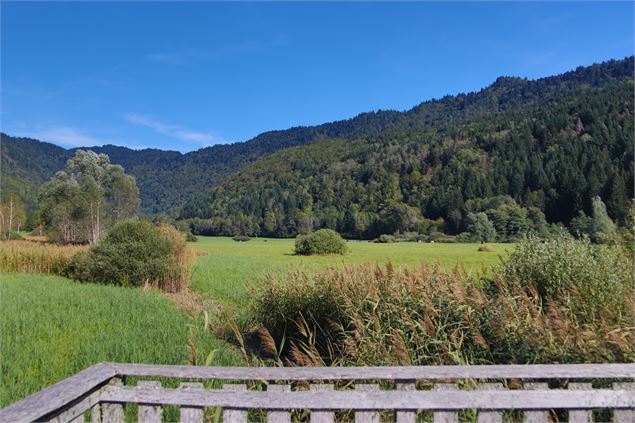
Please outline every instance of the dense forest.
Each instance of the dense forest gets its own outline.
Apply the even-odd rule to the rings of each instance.
[[[543,232],[551,230],[554,222],[575,226],[592,215],[598,195],[613,221],[625,225],[633,195],[633,57],[584,67],[556,76],[533,80],[503,76],[481,91],[427,101],[405,112],[383,111],[364,113],[348,120],[264,133],[247,142],[215,146],[184,154],[153,149],[137,150],[114,146],[90,147],[94,152],[106,154],[135,178],[140,192],[142,212],[150,215],[168,213],[190,221],[199,233],[289,236],[319,228],[333,228],[350,237],[373,238],[381,234],[405,233],[424,234],[439,233],[460,234],[480,226],[485,234],[495,230],[497,239],[510,239],[528,231]],[[59,171],[76,151],[30,139],[1,135],[2,191],[16,193],[33,211],[40,185]]]
[[[499,240],[508,240],[531,231],[545,233],[551,229],[549,223],[575,224],[593,214],[595,198],[599,196],[613,221],[625,226],[633,195],[633,58],[582,69],[562,76],[535,81],[501,77],[494,85],[480,93],[448,98],[428,105],[437,108],[425,125],[395,125],[379,134],[351,139],[323,140],[301,147],[286,149],[245,169],[208,194],[191,201],[183,208],[180,218],[198,218],[191,222],[198,233],[291,236],[318,228],[330,228],[354,238],[374,238],[382,234],[410,232],[421,234],[474,232],[474,226],[482,223],[482,217],[493,226]],[[454,102],[443,120],[437,107]]]

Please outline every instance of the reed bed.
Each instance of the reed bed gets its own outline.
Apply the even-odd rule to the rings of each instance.
[[[520,246],[513,255],[513,263],[507,260],[490,274],[470,277],[461,271],[447,272],[437,265],[423,265],[415,269],[375,265],[335,268],[315,274],[294,272],[284,277],[270,276],[256,288],[247,320],[243,321],[244,347],[262,358],[278,360],[280,364],[309,366],[342,364],[351,365],[413,365],[629,362],[635,360],[635,292],[632,282],[633,264],[618,251],[566,240],[542,247],[540,256],[526,246]],[[545,290],[546,284],[557,285],[551,280],[545,281],[542,275],[524,274],[517,263],[529,264],[550,254],[559,257],[559,263],[553,263],[558,289]],[[588,296],[586,285],[594,287],[595,296]],[[575,251],[576,256],[568,257],[561,251]]]
[[[61,245],[18,240],[0,241],[0,272],[7,272],[32,273],[55,274],[61,275],[65,273],[72,258],[77,252],[83,252],[88,250],[88,246],[66,245]]]

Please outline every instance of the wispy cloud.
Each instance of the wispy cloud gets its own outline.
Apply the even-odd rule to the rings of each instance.
[[[83,147],[98,146],[110,143],[110,141],[99,139],[86,134],[75,128],[69,127],[54,127],[37,131],[31,134],[31,136],[41,140],[73,147]]]
[[[148,116],[132,113],[128,113],[123,115],[127,121],[133,124],[149,128],[158,133],[164,135],[189,143],[195,143],[205,146],[226,142],[223,139],[211,133],[195,131],[184,128],[180,126],[158,121]]]
[[[16,136],[24,136],[59,145],[68,148],[101,146],[109,144],[127,147],[135,150],[150,148],[146,145],[136,144],[120,140],[93,136],[88,134],[84,130],[72,127],[65,126],[47,127],[32,127],[22,122],[13,122],[10,133]]]

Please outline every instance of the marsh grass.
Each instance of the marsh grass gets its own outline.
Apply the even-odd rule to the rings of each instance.
[[[635,360],[635,308],[632,283],[627,280],[622,281],[623,289],[619,297],[614,296],[610,305],[590,319],[585,311],[590,300],[582,290],[572,289],[543,297],[533,281],[504,277],[496,272],[491,276],[477,275],[470,277],[459,270],[448,272],[438,266],[422,265],[414,270],[389,265],[368,265],[331,269],[316,273],[294,272],[283,278],[271,277],[260,282],[243,329],[247,333],[256,334],[260,340],[253,352],[272,358],[273,351],[285,365],[345,364],[350,365],[416,365],[538,363],[627,362]]]
[[[49,244],[49,243],[26,241],[4,241],[0,242],[0,272],[7,272],[55,274],[59,275],[64,274],[68,266],[73,255],[79,252],[83,252],[88,250],[87,246]]]

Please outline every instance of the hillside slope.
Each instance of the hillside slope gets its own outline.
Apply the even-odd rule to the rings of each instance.
[[[626,79],[633,79],[633,57],[581,68],[556,76],[531,81],[519,78],[500,77],[490,86],[478,92],[446,97],[425,102],[405,112],[385,111],[363,113],[351,119],[322,124],[317,126],[291,128],[286,130],[266,132],[246,142],[209,147],[185,154],[179,152],[150,149],[136,151],[123,147],[110,146],[94,147],[89,149],[108,154],[113,162],[121,165],[136,178],[140,190],[142,208],[146,213],[176,212],[189,200],[224,182],[239,170],[280,150],[307,144],[320,140],[369,138],[384,134],[425,133],[433,128],[474,123],[492,114],[505,112],[569,95],[584,87],[599,87]],[[17,191],[27,202],[34,202],[38,185],[53,175],[74,152],[54,145],[24,138],[14,138],[2,133],[1,146],[3,190]]]
[[[512,237],[528,229],[547,231],[546,222],[568,224],[581,213],[591,215],[593,198],[598,195],[605,201],[610,217],[625,225],[633,190],[633,74],[623,79],[607,78],[601,72],[594,83],[582,83],[571,89],[562,90],[558,79],[546,90],[527,81],[507,78],[496,82],[495,87],[507,86],[504,92],[514,92],[510,99],[531,98],[550,89],[553,95],[488,112],[486,108],[468,112],[463,108],[454,121],[432,123],[423,127],[403,126],[384,131],[380,135],[347,139],[317,141],[310,145],[284,150],[243,170],[206,196],[191,201],[182,209],[181,218],[210,218],[202,227],[207,234],[228,234],[238,233],[286,236],[321,227],[333,228],[351,237],[373,238],[382,233],[426,231],[431,227],[456,234],[467,230],[470,224],[468,213],[485,212],[499,233]]]

